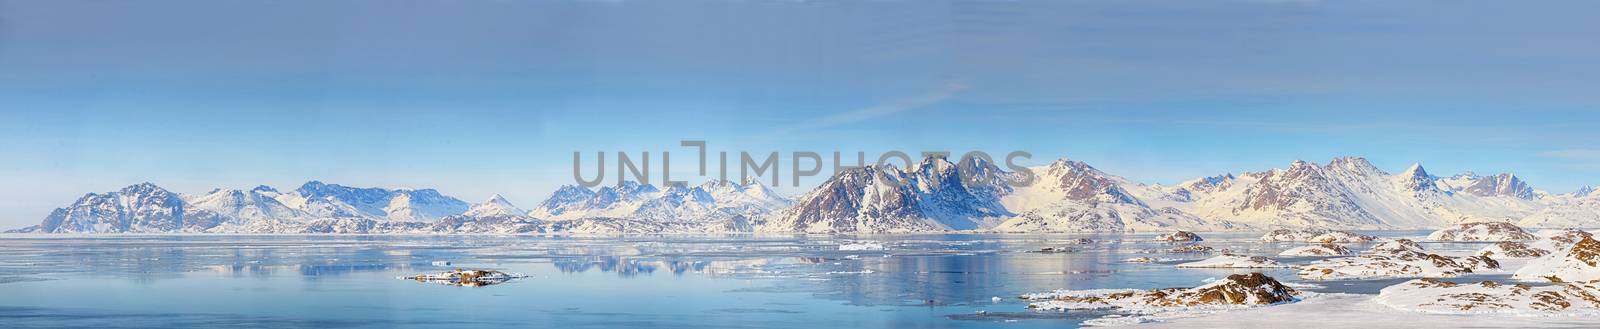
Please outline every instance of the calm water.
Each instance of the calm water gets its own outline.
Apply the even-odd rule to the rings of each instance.
[[[871,237],[787,236],[665,236],[616,238],[505,236],[145,236],[73,237],[0,236],[0,323],[9,328],[50,327],[522,327],[607,328],[811,328],[840,327],[949,328],[1070,328],[1103,312],[1028,312],[1017,294],[1058,289],[1187,287],[1244,270],[1175,269],[1176,259],[1200,259],[1206,256],[1149,252],[1172,247],[1144,235],[942,235]],[[530,275],[525,279],[484,287],[460,287],[395,279],[400,276],[443,271],[453,267],[494,269]],[[1206,245],[1252,255],[1272,255],[1296,245],[1257,243],[1258,233],[1220,234],[1206,234]],[[1322,283],[1316,291],[1373,293],[1392,281]],[[1080,237],[1097,240],[1074,254],[1022,253]],[[886,245],[885,251],[838,251],[837,244],[872,240]],[[1143,256],[1174,259],[1152,264],[1123,263],[1124,259]],[[1263,271],[1286,281],[1296,281],[1291,269]],[[1431,249],[1472,249],[1482,245],[1427,245]],[[1426,232],[1381,232],[1388,236],[1417,236]],[[452,261],[449,267],[433,266],[434,261]],[[1279,258],[1288,263],[1312,259]]]

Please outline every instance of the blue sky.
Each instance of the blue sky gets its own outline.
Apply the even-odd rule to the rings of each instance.
[[[1475,1],[1132,1],[914,2],[744,1],[32,1],[0,0],[0,226],[26,226],[81,195],[147,181],[186,193],[266,184],[288,189],[313,179],[352,185],[432,188],[475,202],[498,192],[527,207],[570,180],[571,151],[671,151],[680,160],[692,155],[678,140],[706,139],[714,151],[948,151],[1032,152],[1034,165],[1068,156],[1140,181],[1166,183],[1217,173],[1282,167],[1296,158],[1322,162],[1340,155],[1363,155],[1392,172],[1419,161],[1436,174],[1513,171],[1543,189],[1562,193],[1600,180],[1600,42],[1600,27],[1589,18],[1600,2],[1556,1],[1533,4]],[[674,161],[675,172],[694,163]]]

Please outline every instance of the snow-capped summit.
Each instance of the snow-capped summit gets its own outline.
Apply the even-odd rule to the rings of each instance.
[[[475,217],[500,216],[527,216],[528,212],[515,206],[499,194],[494,194],[490,199],[478,204],[472,205],[463,215]]]
[[[1229,188],[1236,179],[1234,175],[1230,173],[1225,173],[1219,175],[1199,178],[1179,184],[1179,187],[1192,192],[1212,192],[1223,189]]]
[[[1434,183],[1438,178],[1431,175],[1422,167],[1420,163],[1413,164],[1397,176],[1401,185],[1410,190],[1419,192],[1432,190],[1437,187]]]

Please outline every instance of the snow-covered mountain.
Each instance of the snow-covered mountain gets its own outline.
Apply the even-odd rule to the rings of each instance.
[[[472,205],[463,215],[475,217],[502,216],[527,216],[528,212],[519,208],[514,205],[499,194],[494,194],[491,198],[482,203]]]
[[[312,181],[304,184],[293,193],[286,196],[285,204],[300,209],[315,218],[347,218],[351,217],[395,221],[434,221],[446,216],[464,213],[470,205],[461,200],[445,196],[432,189],[404,189],[358,188]]]
[[[1438,228],[1468,222],[1507,222],[1537,228],[1600,228],[1600,193],[1589,187],[1566,195],[1539,191],[1514,174],[1436,176],[1417,164],[1392,175],[1357,157],[1336,158],[1324,165],[1297,160],[1285,168],[1202,177],[1170,186],[1141,184],[1066,158],[1031,169],[1033,184],[1019,184],[1025,175],[1006,171],[983,159],[969,159],[956,164],[936,155],[907,168],[871,166],[842,170],[813,190],[793,201],[755,182],[710,181],[697,186],[659,187],[631,182],[594,189],[565,185],[527,212],[497,194],[480,204],[470,204],[429,189],[356,188],[313,181],[286,193],[263,185],[249,190],[221,189],[194,195],[180,195],[146,182],[111,192],[87,194],[70,205],[54,211],[39,225],[13,231],[51,233],[185,232],[214,233],[710,233],[718,232],[895,233],[954,231],[981,231],[1014,233],[1272,229],[1279,228],[1386,229]]]
[[[180,195],[150,183],[136,184],[114,192],[88,194],[67,207],[57,209],[39,225],[21,230],[31,232],[64,233],[178,232],[289,233],[299,232],[318,225],[333,227],[336,221],[351,229],[355,227],[374,227],[364,222],[431,222],[447,216],[461,214],[468,209],[466,202],[442,195],[431,189],[410,190],[406,189],[354,188],[312,181],[293,191],[284,193],[270,187],[260,186],[249,190],[221,189],[198,195]]]
[[[299,209],[285,204],[279,199],[289,197],[270,187],[259,186],[250,190],[220,189],[201,195],[184,195],[183,200],[187,209],[201,210],[220,215],[221,221],[215,224],[226,226],[239,226],[285,224],[305,219],[308,215]]]
[[[112,192],[87,194],[68,207],[56,209],[39,225],[22,230],[27,232],[58,233],[168,232],[175,232],[194,222],[214,222],[217,215],[207,213],[189,214],[180,196],[150,183],[141,183]]]
[[[748,231],[751,219],[788,206],[792,201],[756,182],[750,181],[742,184],[719,180],[712,180],[698,186],[669,186],[664,189],[651,185],[629,181],[616,186],[605,186],[595,189],[571,185],[562,187],[528,213],[532,216],[557,223],[564,227],[582,228],[589,233],[599,233],[621,224],[656,225],[685,228],[692,231]],[[619,228],[618,231],[636,231],[632,228]],[[585,225],[580,222],[589,222],[594,225]]]
[[[1013,215],[1001,204],[999,197],[1011,193],[1010,187],[1003,183],[1003,172],[987,161],[971,160],[958,166],[941,157],[930,157],[907,170],[887,165],[867,166],[841,171],[813,191],[800,197],[793,206],[767,217],[755,229],[765,232],[852,233],[892,233],[975,229],[987,227]],[[975,184],[963,184],[962,177],[988,177]]]
[[[950,230],[985,230],[1015,233],[1040,232],[1098,232],[1162,230],[1175,228],[1218,230],[1239,228],[1232,223],[1202,219],[1174,207],[1188,197],[1163,191],[1160,187],[1143,185],[1100,171],[1085,163],[1063,159],[1046,166],[1030,168],[1037,180],[1031,184],[1011,183],[1025,178],[1016,173],[1004,171],[982,159],[970,158],[957,165],[938,157],[929,157],[906,172],[892,166],[864,167],[840,173],[812,192],[800,198],[795,207],[776,213],[757,229],[762,231],[830,233],[845,232],[884,233]],[[963,177],[981,177],[968,184],[962,184]]]
[[[1540,192],[1535,191],[1515,175],[1507,173],[1485,176],[1466,174],[1443,178],[1430,175],[1419,163],[1398,174],[1391,174],[1378,169],[1365,159],[1356,157],[1336,158],[1324,166],[1298,160],[1287,168],[1240,174],[1230,186],[1201,194],[1186,205],[1177,206],[1201,217],[1230,221],[1258,227],[1329,227],[1346,229],[1434,228],[1457,223],[1488,221],[1517,222],[1550,205]]]
[[[1015,187],[1014,192],[1000,199],[1006,208],[1017,213],[1016,217],[999,224],[993,230],[1003,232],[1090,232],[1145,231],[1177,229],[1196,230],[1224,230],[1236,228],[1234,223],[1203,219],[1176,208],[1198,195],[1205,195],[1212,190],[1226,188],[1232,181],[1231,175],[1205,178],[1185,183],[1189,187],[1174,191],[1164,191],[1160,186],[1148,186],[1100,171],[1084,162],[1061,159],[1047,166],[1030,168],[1040,181],[1025,187]]]

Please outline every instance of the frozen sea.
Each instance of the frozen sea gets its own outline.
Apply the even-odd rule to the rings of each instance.
[[[1175,269],[1174,264],[1209,256],[1163,252],[1176,245],[1153,241],[1155,234],[1067,235],[950,235],[841,236],[767,235],[579,237],[573,236],[153,235],[70,236],[0,234],[0,328],[342,327],[757,328],[1072,328],[1107,314],[1102,311],[1039,312],[1028,310],[1018,294],[1065,289],[1191,287],[1231,274],[1259,271],[1288,282],[1300,282],[1292,270]],[[524,279],[484,287],[463,287],[396,279],[401,276],[444,271],[453,268],[492,269],[529,275]],[[1268,256],[1295,265],[1315,258],[1276,258],[1277,252],[1303,244],[1258,242],[1259,233],[1203,233],[1206,245],[1243,254]],[[1403,280],[1317,282],[1309,291],[1366,294]],[[1484,244],[1423,244],[1431,250],[1475,250]],[[1417,238],[1428,232],[1362,232],[1381,236]],[[1069,253],[1034,253],[1026,251],[1065,246],[1079,250]],[[841,250],[840,245],[867,246],[882,245],[880,250]],[[1136,256],[1162,260],[1147,264],[1123,262]],[[1071,245],[1067,242],[1081,237],[1096,241],[1089,245]],[[1459,279],[1505,279],[1504,274]]]

